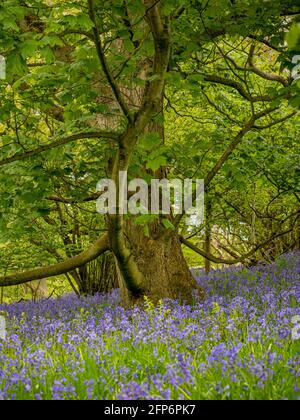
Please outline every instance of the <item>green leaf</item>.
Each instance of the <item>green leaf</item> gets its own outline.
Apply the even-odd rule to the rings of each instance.
[[[296,108],[300,107],[300,94],[292,98],[289,102],[291,106]]]
[[[135,223],[136,225],[145,226],[155,221],[159,218],[159,215],[145,214],[146,215],[142,215],[138,216],[135,220]]]
[[[166,156],[159,156],[152,160],[150,160],[148,161],[146,166],[148,170],[149,169],[153,171],[157,171],[160,168],[167,165],[167,160]]]
[[[300,24],[298,23],[296,24],[294,24],[289,32],[286,36],[286,40],[290,49],[295,49],[296,45],[297,46],[300,35]]]
[[[42,47],[41,54],[44,59],[45,59],[47,64],[51,64],[55,60],[55,56],[51,48],[49,47],[44,47],[43,49]]]
[[[19,31],[19,27],[16,22],[15,17],[14,17],[11,15],[2,21],[3,29],[6,30],[10,30]]]
[[[132,2],[128,2],[128,8],[130,12],[133,16],[140,15],[144,15],[145,11],[145,7],[142,2],[139,2],[135,0],[130,1]]]
[[[157,133],[148,133],[141,138],[139,144],[141,148],[147,151],[153,150],[155,148],[159,147],[162,141],[160,135]]]
[[[27,68],[26,64],[23,58],[19,53],[15,52],[7,57],[7,73],[9,77],[12,76],[22,76],[26,73]]]
[[[177,86],[178,85],[182,82],[182,78],[180,74],[178,72],[172,71],[170,72],[168,72],[165,76],[165,80],[170,83]]]
[[[21,50],[21,54],[24,60],[29,57],[32,57],[36,51],[38,47],[38,45],[37,41],[33,40],[27,40],[22,44],[20,48]]]
[[[26,203],[34,203],[40,198],[40,194],[36,192],[32,191],[33,192],[26,192],[21,195],[21,199]]]
[[[78,16],[77,19],[79,26],[86,30],[91,30],[94,26],[93,22],[91,20],[87,14],[82,14]]]
[[[138,41],[144,38],[145,34],[143,31],[136,31],[134,34],[133,38],[133,42]]]
[[[197,74],[193,74],[195,75],[191,75],[188,79],[188,82],[193,85],[197,85],[202,82],[204,81],[204,75]]]
[[[175,226],[173,225],[169,219],[163,219],[162,222],[163,225],[166,229],[175,230]]]
[[[37,209],[37,213],[41,216],[48,216],[51,212],[51,208],[44,207],[46,208],[39,208]]]

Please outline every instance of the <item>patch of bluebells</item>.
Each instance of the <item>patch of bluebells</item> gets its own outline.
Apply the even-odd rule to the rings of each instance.
[[[236,399],[300,399],[300,342],[292,338],[293,317],[300,314],[300,253],[283,256],[274,264],[250,269],[238,268],[218,270],[207,276],[200,272],[195,273],[199,283],[207,292],[207,301],[189,306],[176,301],[165,301],[155,309],[148,301],[143,308],[124,309],[120,304],[120,297],[117,289],[108,295],[101,295],[79,299],[72,295],[35,303],[25,302],[0,306],[0,313],[6,317],[8,330],[6,341],[0,341],[0,400],[33,399],[37,400],[52,399]]]

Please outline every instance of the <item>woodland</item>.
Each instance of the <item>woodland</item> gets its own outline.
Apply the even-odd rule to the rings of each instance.
[[[0,399],[193,399],[299,399],[300,273],[300,0],[192,0],[0,0],[0,316],[7,328],[5,341],[0,339]],[[204,180],[204,219],[197,223],[184,211],[176,214],[174,201],[171,214],[122,214],[118,195],[116,214],[98,214],[97,203],[101,195],[96,185],[103,179],[111,179],[120,191],[120,171],[151,186],[151,180]],[[197,191],[189,197],[196,202]]]

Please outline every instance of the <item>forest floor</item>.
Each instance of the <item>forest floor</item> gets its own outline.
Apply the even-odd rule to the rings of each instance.
[[[272,265],[256,267],[250,270],[238,268],[216,271],[207,276],[200,274],[198,280],[207,292],[207,301],[189,306],[169,300],[156,308],[145,299],[145,307],[126,310],[120,306],[118,291],[105,295],[79,299],[71,295],[56,299],[34,303],[28,302],[0,306],[0,315],[6,319],[7,327],[6,341],[0,340],[0,399],[209,399],[300,399],[300,254],[292,254],[281,258]]]

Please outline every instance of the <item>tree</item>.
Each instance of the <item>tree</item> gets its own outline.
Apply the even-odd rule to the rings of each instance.
[[[289,108],[288,101],[292,101],[296,91],[289,71],[281,69],[291,67],[291,54],[281,47],[286,30],[300,10],[293,2],[273,1],[272,6],[256,1],[250,7],[247,1],[212,1],[203,6],[202,2],[181,0],[107,1],[89,0],[85,3],[71,0],[26,2],[14,0],[0,9],[1,46],[7,59],[8,79],[1,86],[3,106],[1,110],[2,143],[0,164],[9,195],[1,203],[8,208],[13,204],[18,214],[26,202],[30,207],[24,215],[27,225],[29,217],[43,218],[54,210],[48,204],[61,188],[61,167],[68,176],[68,197],[59,196],[59,200],[70,205],[87,202],[90,197],[86,194],[104,173],[113,179],[119,192],[119,171],[127,171],[131,176],[144,178],[174,176],[174,169],[166,164],[173,158],[165,131],[165,108],[172,104],[167,92],[184,90],[194,97],[204,99],[229,121],[235,105],[228,114],[211,94],[219,85],[233,101],[242,100],[242,116],[225,135],[217,129],[210,147],[214,147],[211,165],[206,165],[204,176],[207,193],[213,194],[212,188],[225,167],[230,167],[233,155],[253,131],[267,130],[296,116],[296,112]],[[74,272],[108,251],[112,251],[117,267],[118,280],[125,303],[139,302],[145,294],[155,302],[164,297],[178,298],[191,302],[196,291],[201,299],[205,296],[192,276],[182,253],[182,243],[213,261],[219,260],[207,250],[200,250],[178,233],[185,215],[165,217],[128,218],[119,212],[105,218],[107,232],[88,248],[62,262],[21,273],[8,274],[0,278],[0,285],[7,286],[25,283],[32,280]],[[237,257],[233,261],[243,261],[274,239],[273,235],[268,240],[254,246],[245,256]],[[9,173],[18,177],[23,170],[27,174],[16,182],[6,178]],[[75,175],[74,161],[80,167],[78,179]],[[264,58],[263,69],[258,66],[262,53]],[[234,50],[231,54],[227,45],[233,42]],[[4,217],[2,228],[8,227]],[[83,192],[76,188],[84,184]],[[276,236],[287,234],[279,231]]]

